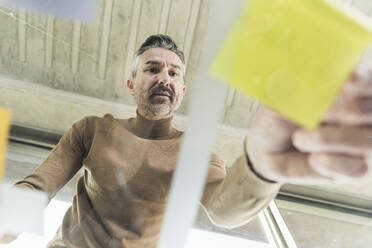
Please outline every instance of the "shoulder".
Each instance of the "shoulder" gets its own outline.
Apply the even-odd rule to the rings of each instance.
[[[87,116],[80,120],[79,122],[84,123],[84,125],[91,127],[106,125],[109,125],[116,120],[115,119],[113,115],[108,113],[109,114],[105,114],[103,117],[95,116]]]
[[[91,134],[101,130],[109,130],[113,124],[114,121],[116,120],[112,114],[106,114],[102,117],[96,116],[90,115],[92,116],[87,116],[78,121],[73,124],[73,128],[80,130],[78,131],[82,131],[85,133],[91,133]]]

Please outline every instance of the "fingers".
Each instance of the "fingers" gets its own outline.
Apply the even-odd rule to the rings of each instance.
[[[323,183],[332,180],[330,177],[322,175],[312,168],[308,160],[308,155],[297,151],[291,151],[283,153],[271,153],[265,154],[265,171],[261,171],[261,175],[271,179],[278,182],[289,183],[314,184]],[[259,173],[261,168],[255,168]]]
[[[372,96],[372,86],[371,88],[372,81],[368,83],[366,82],[361,82],[349,81],[344,87],[344,92],[348,95],[352,96],[353,97],[368,97]]]
[[[351,179],[360,178],[368,174],[369,168],[364,158],[362,157],[349,156],[340,154],[332,154],[318,153],[309,155],[309,162],[312,168],[320,174],[326,177],[332,178],[335,181],[347,180]]]
[[[354,98],[346,95],[343,91],[333,104],[330,110],[326,115],[324,119],[324,123],[341,123],[351,125],[355,125],[372,124],[372,97],[369,98],[365,97]]]
[[[284,153],[272,153],[266,155],[266,162],[269,169],[265,172],[270,175],[270,179],[280,182],[286,183],[303,184],[320,184],[334,182],[346,182],[361,178],[367,174],[369,170],[367,163],[360,157],[355,157],[343,155],[331,154],[307,154],[295,151]],[[259,167],[254,169],[259,170]]]
[[[348,95],[359,97],[372,96],[372,69],[371,65],[367,64],[363,63],[365,64],[360,64],[352,74],[347,84],[345,85],[344,90]]]
[[[372,128],[368,126],[348,126],[326,125],[320,127],[314,131],[299,129],[294,132],[292,136],[292,142],[296,148],[303,152],[312,153],[336,153],[355,156],[363,156],[372,153]]]
[[[372,69],[371,65],[365,64],[360,64],[356,69],[351,76],[348,81],[344,86],[342,91],[335,101],[329,112],[327,114],[325,118],[326,122],[336,123],[353,124],[372,124]]]

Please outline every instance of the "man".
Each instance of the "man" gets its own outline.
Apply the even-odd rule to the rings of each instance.
[[[183,134],[170,126],[174,111],[178,108],[186,91],[184,81],[185,63],[183,54],[169,37],[164,35],[155,35],[149,37],[142,45],[136,55],[132,77],[127,83],[127,87],[136,100],[137,106],[137,116],[126,120],[118,119],[108,114],[103,117],[87,117],[76,123],[63,137],[44,163],[29,176],[17,183],[17,186],[46,191],[51,199],[59,189],[83,166],[83,174],[77,184],[77,191],[71,207],[67,212],[60,228],[48,247],[54,248],[59,247],[125,247],[129,248],[146,247],[155,247],[160,230],[172,176]],[[359,104],[370,101],[371,91],[364,91],[365,87],[357,84],[359,74],[355,74],[353,81],[327,117],[323,126],[312,132],[300,129],[275,112],[262,108],[255,116],[250,133],[245,145],[245,154],[238,158],[227,175],[223,161],[215,154],[211,155],[209,174],[201,203],[212,221],[217,225],[228,227],[234,227],[247,223],[274,198],[282,184],[288,182],[303,182],[310,183],[359,178],[366,175],[368,168],[366,161],[371,146],[364,135],[370,132],[369,123],[371,119],[369,108],[364,112],[359,112],[349,107],[349,102]],[[363,102],[358,101],[363,93]]]

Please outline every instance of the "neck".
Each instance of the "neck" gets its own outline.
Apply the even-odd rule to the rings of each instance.
[[[139,110],[137,110],[137,116],[135,120],[134,127],[134,129],[137,135],[143,138],[158,139],[165,139],[171,135],[172,131],[171,120],[172,122],[172,115],[171,115],[167,117],[163,117],[154,119],[154,118],[151,119],[141,114]]]
[[[141,109],[137,109],[137,113],[141,115],[143,117],[149,120],[155,120],[153,121],[157,120],[168,119],[173,117],[173,114],[171,113],[165,116],[159,116],[151,114],[150,111],[144,111]]]

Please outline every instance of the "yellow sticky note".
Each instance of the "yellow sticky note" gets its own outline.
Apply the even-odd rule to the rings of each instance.
[[[324,0],[251,0],[247,4],[221,49],[209,72],[217,78],[230,83],[238,89],[258,99],[268,106],[278,111],[290,119],[307,128],[314,128],[319,124],[345,82],[357,64],[362,54],[372,42],[372,30],[366,25],[358,22],[340,10]]]
[[[5,159],[5,154],[7,145],[9,128],[10,124],[10,119],[11,115],[9,111],[3,108],[0,108],[0,182],[3,177],[5,168],[4,169]]]

